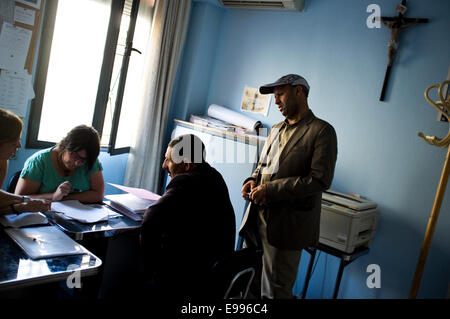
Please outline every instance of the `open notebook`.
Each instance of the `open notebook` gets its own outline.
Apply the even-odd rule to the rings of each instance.
[[[30,258],[37,259],[61,256],[82,254],[86,252],[83,247],[70,238],[55,226],[44,226],[40,227],[31,227],[16,229],[12,228],[4,230],[22,249]]]

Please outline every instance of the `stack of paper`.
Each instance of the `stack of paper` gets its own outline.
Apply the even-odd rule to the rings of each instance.
[[[143,215],[148,207],[152,205],[156,201],[147,199],[139,198],[132,194],[126,193],[128,194],[120,194],[108,195],[104,198],[110,201],[109,205],[120,212],[129,217],[135,221],[140,221],[143,219]]]
[[[135,221],[140,221],[143,219],[143,215],[148,207],[154,204],[161,196],[144,189],[124,186],[111,183],[107,183],[123,191],[127,192],[127,194],[123,194],[109,195],[105,196],[105,199],[110,200],[109,205]]]
[[[51,210],[64,214],[64,217],[73,219],[83,223],[93,223],[101,221],[108,220],[109,212],[108,208],[100,205],[91,206],[82,204],[77,200],[68,200],[66,201],[56,202],[52,202]]]
[[[123,191],[134,195],[139,198],[144,199],[156,201],[157,200],[161,197],[160,195],[153,193],[145,189],[140,188],[130,187],[119,185],[111,183],[108,183],[108,184],[117,188]]]

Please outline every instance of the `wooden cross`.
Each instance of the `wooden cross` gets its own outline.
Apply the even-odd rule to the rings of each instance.
[[[391,69],[399,44],[399,37],[400,31],[409,27],[417,23],[425,23],[429,20],[425,18],[405,18],[403,15],[406,10],[406,0],[402,0],[401,5],[397,5],[396,10],[400,13],[395,17],[381,17],[381,20],[385,26],[387,26],[391,31],[391,37],[388,46],[389,50],[388,55],[389,60],[388,63],[381,93],[379,101],[384,101],[384,98],[388,81],[390,76]]]

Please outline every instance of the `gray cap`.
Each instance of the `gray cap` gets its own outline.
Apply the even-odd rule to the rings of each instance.
[[[289,84],[293,86],[295,86],[300,85],[306,89],[305,93],[307,97],[310,87],[306,80],[302,77],[296,74],[289,74],[280,78],[275,82],[274,83],[266,84],[260,87],[259,90],[261,94],[268,94],[273,93],[273,91],[275,87]]]

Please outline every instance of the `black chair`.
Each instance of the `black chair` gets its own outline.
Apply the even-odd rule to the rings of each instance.
[[[262,255],[262,251],[254,248],[245,248],[232,252],[227,256],[216,262],[212,269],[212,278],[210,282],[211,286],[211,291],[216,298],[231,299],[245,299],[256,272],[261,262]]]
[[[10,180],[8,184],[7,191],[7,192],[12,193],[14,193],[19,177],[20,179],[21,170],[20,170],[13,174],[13,175]]]

